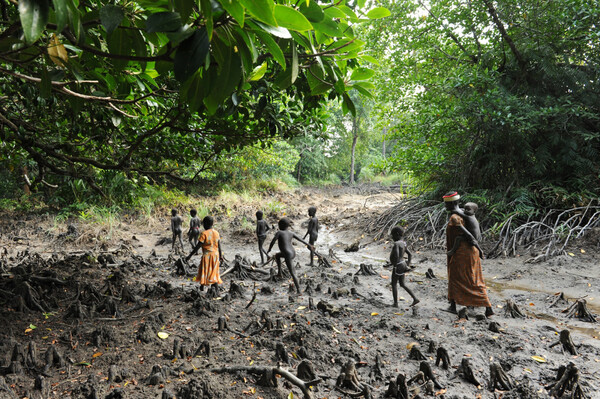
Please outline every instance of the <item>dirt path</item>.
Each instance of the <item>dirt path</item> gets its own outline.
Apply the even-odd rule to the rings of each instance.
[[[338,380],[342,369],[353,366],[361,388],[367,387],[374,398],[384,398],[389,382],[401,374],[412,379],[427,361],[439,385],[434,385],[432,397],[459,398],[499,398],[501,393],[488,390],[491,363],[499,363],[515,385],[503,398],[549,398],[547,386],[555,381],[558,368],[572,362],[578,367],[580,381],[590,398],[599,397],[600,325],[568,317],[562,311],[575,302],[574,298],[585,297],[592,314],[600,315],[600,272],[595,247],[569,248],[570,254],[538,264],[525,264],[526,257],[485,260],[482,266],[496,315],[489,320],[482,317],[480,308],[470,312],[468,321],[447,312],[445,255],[441,250],[421,248],[412,242],[417,268],[406,280],[422,302],[414,309],[408,306],[410,298],[402,291],[400,309],[391,308],[390,270],[383,267],[390,253],[387,240],[376,241],[361,232],[365,220],[399,199],[398,194],[308,190],[300,193],[287,193],[279,200],[287,205],[281,215],[268,215],[271,223],[284,213],[294,221],[293,230],[303,235],[307,205],[316,204],[321,227],[317,250],[327,255],[333,250],[332,268],[307,267],[308,250],[297,246],[297,272],[304,292],[301,296],[289,295],[290,280],[265,281],[269,275],[245,270],[246,277],[234,272],[224,277],[223,290],[212,298],[187,277],[176,276],[169,244],[155,245],[168,234],[168,222],[148,227],[124,226],[123,238],[108,245],[75,246],[57,238],[58,230],[41,242],[34,238],[50,228],[20,229],[17,240],[4,222],[0,244],[8,253],[2,257],[3,281],[0,290],[24,293],[23,287],[30,286],[43,312],[26,300],[21,313],[18,301],[4,298],[0,343],[5,353],[0,384],[0,397],[145,398],[278,398],[303,397],[302,388],[284,378],[262,373],[278,367],[320,380],[309,393],[314,398],[342,398],[357,390],[352,369]],[[253,234],[227,218],[217,218],[216,228],[221,231],[230,266],[238,253],[251,263],[259,259]],[[567,328],[577,348],[577,356],[561,350],[561,345],[550,347]],[[466,381],[459,367],[464,358],[468,360],[479,385]],[[446,349],[451,364],[447,370],[435,364],[438,347]],[[505,314],[507,300],[514,301],[526,318],[513,318]],[[376,275],[355,276],[360,264],[370,265]],[[361,247],[356,253],[342,250],[357,240]],[[551,306],[560,291],[568,299]],[[427,397],[428,384],[422,384],[419,395]],[[255,209],[246,209],[246,219],[252,219]],[[426,270],[433,269],[435,279],[425,277]],[[304,369],[310,361],[314,375]],[[496,322],[496,331],[490,331],[490,322]]]

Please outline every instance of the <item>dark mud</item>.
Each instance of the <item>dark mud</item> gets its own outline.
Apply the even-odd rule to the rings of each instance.
[[[299,297],[290,293],[291,279],[275,280],[268,273],[270,265],[253,272],[251,264],[259,259],[252,233],[229,225],[227,218],[217,218],[216,228],[222,232],[229,267],[239,253],[246,268],[227,274],[220,292],[201,291],[189,276],[176,275],[176,258],[163,238],[169,231],[149,232],[130,225],[127,239],[89,246],[77,241],[77,231],[69,238],[35,220],[21,222],[20,228],[7,220],[2,223],[0,296],[2,300],[0,340],[3,356],[0,362],[0,398],[287,398],[404,397],[404,388],[409,397],[480,398],[543,398],[560,395],[559,376],[576,371],[579,383],[564,384],[564,398],[579,388],[590,398],[600,397],[600,325],[568,317],[567,309],[583,296],[590,315],[600,315],[598,286],[600,282],[595,243],[569,249],[570,254],[538,264],[525,264],[526,257],[485,260],[483,266],[496,316],[486,319],[482,309],[467,310],[465,319],[446,312],[445,252],[411,243],[417,268],[406,280],[422,302],[410,309],[409,298],[401,289],[401,308],[391,308],[390,271],[384,267],[389,249],[387,241],[374,241],[360,231],[360,222],[398,198],[390,194],[325,193],[317,191],[286,197],[288,216],[295,221],[294,231],[304,233],[302,224],[307,218],[301,204],[308,198],[317,205],[322,228],[316,250],[327,256],[330,267],[308,267],[308,250],[298,247],[297,270],[303,293]],[[559,341],[562,330],[568,330],[577,354],[573,354]],[[507,312],[509,299],[524,317]],[[345,248],[359,242],[357,252],[344,252]],[[360,266],[377,274],[358,273]],[[436,278],[425,277],[430,268]]]

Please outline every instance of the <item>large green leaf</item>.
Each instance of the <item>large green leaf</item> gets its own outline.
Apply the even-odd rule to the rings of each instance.
[[[268,24],[273,26],[277,26],[277,22],[274,16],[274,4],[273,0],[240,0],[240,3],[244,6],[247,11],[257,19]]]
[[[387,17],[391,15],[391,13],[387,8],[383,7],[376,7],[367,12],[367,17],[371,19],[378,19]]]
[[[255,81],[259,80],[263,77],[267,70],[267,64],[268,63],[264,62],[262,64],[254,68],[254,69],[251,74],[247,77],[247,81]]]
[[[357,22],[359,18],[353,10],[347,6],[343,5],[339,5],[338,8],[345,14],[349,17],[350,21],[355,22]]]
[[[207,94],[208,85],[206,83],[203,78],[203,72],[205,71],[201,70],[196,71],[192,78],[187,81],[182,87],[182,95],[187,101],[189,107],[192,112],[197,112],[201,107],[203,105],[204,99]]]
[[[342,108],[346,114],[348,111],[353,115],[351,116],[356,116],[356,109],[355,105],[353,101],[347,93],[346,92],[343,96]]]
[[[130,55],[132,51],[131,44],[131,39],[127,33],[129,33],[123,29],[117,29],[109,36],[108,45],[108,49],[111,54],[118,55],[126,57]],[[114,58],[113,63],[114,67],[118,70],[122,69],[126,66],[128,61],[125,59]]]
[[[179,82],[184,82],[198,70],[206,61],[209,50],[209,42],[207,33],[205,28],[204,27],[194,32],[194,34],[180,44],[177,50],[174,61],[174,69],[175,77]]]
[[[332,88],[333,84],[330,84],[325,81],[325,77],[323,71],[317,64],[313,64],[309,69],[306,74],[306,75],[310,88],[311,95],[319,95],[328,92]]]
[[[373,98],[373,94],[365,87],[361,84],[363,82],[357,82],[352,85],[352,88],[356,89],[358,92],[365,96],[369,98]]]
[[[264,24],[257,21],[248,21],[249,25],[256,26],[260,27],[262,29],[270,34],[277,37],[285,39],[289,39],[293,37],[292,36],[288,29],[287,29],[283,27],[276,27]]]
[[[176,10],[179,12],[182,22],[186,22],[188,18],[191,14],[195,1],[193,0],[173,0],[173,4],[174,4]]]
[[[152,14],[147,18],[146,23],[146,32],[150,33],[155,32],[174,32],[181,28],[182,24],[180,14],[176,12],[161,12]]]
[[[374,57],[369,55],[363,54],[364,55],[360,55],[360,59],[361,59],[368,62],[372,63],[376,65],[379,65],[379,61]]]
[[[296,45],[294,42],[290,42],[292,53],[291,75],[291,83],[293,84],[297,78],[299,72],[298,55]]]
[[[58,33],[62,32],[65,26],[68,22],[69,16],[69,12],[67,2],[67,0],[53,0],[56,22],[55,20],[57,26],[56,31]]]
[[[276,5],[274,8],[274,15],[278,26],[297,31],[307,31],[313,29],[312,25],[304,15],[291,7],[282,5]]]
[[[325,16],[326,16],[331,19],[332,18],[346,18],[346,14],[341,10],[338,8],[334,6],[335,7],[327,7],[324,11]]]
[[[284,70],[286,67],[285,57],[282,50],[272,37],[272,36],[268,34],[263,31],[253,31],[260,39],[265,45],[270,53],[277,62],[281,65]]]
[[[201,10],[205,20],[205,24],[209,41],[212,40],[213,30],[213,24],[212,7],[211,0],[200,0],[201,6]]]
[[[108,34],[109,35],[119,26],[124,16],[123,8],[115,5],[107,5],[100,9],[99,13],[101,22]]]
[[[234,19],[243,28],[245,20],[244,16],[245,14],[244,9],[238,0],[219,0],[222,6]]]
[[[300,1],[299,11],[311,22],[318,22],[322,21],[325,15],[322,8],[313,0],[306,1]]]
[[[316,22],[312,24],[315,30],[319,32],[327,35],[331,37],[339,37],[344,36],[340,30],[338,25],[334,20],[328,19],[321,22],[316,23]]]
[[[364,67],[360,67],[353,70],[351,77],[352,80],[367,80],[371,78],[375,73],[374,71],[368,68]]]
[[[19,15],[22,27],[25,37],[27,43],[34,43],[41,35],[45,28],[48,21],[49,13],[49,4],[48,0],[20,0],[18,3]]]

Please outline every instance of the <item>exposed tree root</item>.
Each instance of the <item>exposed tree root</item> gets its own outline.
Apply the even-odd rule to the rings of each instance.
[[[583,321],[590,322],[597,322],[596,317],[589,311],[587,307],[587,303],[584,298],[579,299],[567,309],[563,310],[563,313],[566,313],[568,318],[577,318]]]
[[[370,276],[378,275],[378,273],[374,270],[372,265],[366,264],[361,263],[359,266],[359,270],[355,273],[355,275],[359,275]]]
[[[450,358],[446,349],[440,346],[437,350],[436,355],[436,361],[435,363],[438,367],[441,361],[441,367],[446,370],[451,366]]]
[[[437,278],[436,277],[434,274],[433,270],[430,268],[429,267],[425,274],[426,278],[433,279]]]
[[[226,367],[211,369],[212,372],[219,373],[233,373],[244,372],[261,375],[261,377],[258,383],[262,386],[275,387],[277,386],[277,379],[275,375],[280,375],[292,384],[298,387],[304,395],[304,399],[312,399],[313,397],[310,387],[318,384],[322,380],[318,379],[310,381],[304,381],[294,375],[288,371],[279,367],[253,366],[229,366],[231,367]]]
[[[411,347],[408,357],[408,359],[421,361],[422,360],[426,360],[426,358],[423,354],[420,349],[420,345],[416,344]]]
[[[519,308],[511,299],[507,299],[505,304],[505,308],[504,311],[506,316],[509,316],[513,318],[526,318],[526,316]]]
[[[506,391],[513,389],[514,384],[511,378],[506,373],[500,364],[500,363],[495,362],[490,364],[490,379],[489,390],[493,392],[495,389]]]
[[[565,329],[560,332],[559,341],[556,342],[550,345],[550,349],[551,348],[557,345],[562,344],[563,351],[567,351],[568,352],[572,355],[578,355],[575,345],[572,340],[571,335],[569,330]]]
[[[564,393],[567,391],[571,392],[570,398],[577,399],[588,399],[589,397],[585,389],[580,385],[580,375],[578,369],[572,361],[566,366],[561,366],[558,371],[556,379],[557,381],[546,387],[550,395],[556,398],[562,398]]]
[[[384,395],[384,398],[401,399],[410,399],[408,386],[405,375],[400,373],[395,380],[390,380],[388,387]]]
[[[459,367],[457,370],[457,375],[462,378],[466,381],[475,385],[476,387],[481,385],[479,381],[475,376],[474,371],[471,365],[471,358],[463,358]]]
[[[549,306],[549,307],[553,307],[558,305],[559,304],[568,305],[568,301],[563,292],[559,292],[558,294],[554,295],[555,297],[553,301]]]

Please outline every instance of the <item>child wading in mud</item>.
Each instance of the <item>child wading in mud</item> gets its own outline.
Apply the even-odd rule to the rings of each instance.
[[[187,235],[188,235],[188,239],[192,249],[197,245],[200,234],[200,230],[201,222],[197,215],[197,209],[191,209],[190,214],[192,218],[190,220],[190,226]]]
[[[257,234],[259,252],[261,257],[261,265],[262,263],[264,266],[265,260],[264,256],[267,254],[263,247],[264,242],[266,239],[268,230],[270,229],[269,225],[266,220],[263,219],[263,212],[260,210],[256,212],[256,220],[257,218],[256,227],[256,236]],[[267,259],[268,261],[268,254]]]
[[[314,249],[314,245],[318,237],[319,224],[316,215],[317,208],[313,206],[308,208],[308,214],[310,218],[308,224],[307,231],[304,237],[305,240],[307,236],[309,237],[310,251],[310,261],[308,266],[313,266],[315,252]]]
[[[270,244],[267,255],[277,241],[280,253],[279,252],[274,255],[278,268],[278,276],[283,277],[281,265],[281,258],[284,258],[286,264],[289,272],[292,276],[297,293],[300,294],[300,288],[299,283],[294,271],[292,261],[296,255],[295,250],[292,244],[292,239],[296,239],[306,245],[310,249],[315,248],[294,233],[288,230],[290,223],[289,219],[284,217],[278,221],[279,230],[275,235]]]
[[[220,234],[213,228],[214,220],[211,216],[206,216],[202,222],[204,230],[200,236],[197,244],[193,250],[186,259],[187,261],[202,248],[202,256],[197,275],[195,281],[200,283],[202,291],[205,286],[216,284],[222,284],[219,270],[220,264],[223,258],[222,251],[222,246],[220,242]]]
[[[183,252],[182,229],[183,219],[178,215],[178,211],[176,209],[172,209],[171,214],[172,215],[171,220],[172,242],[172,251],[175,247],[177,239],[181,245],[181,249]]]
[[[406,242],[403,240],[404,234],[404,228],[396,226],[392,229],[391,234],[392,238],[394,241],[390,255],[390,262],[392,266],[392,281],[393,307],[398,307],[398,284],[412,297],[413,301],[410,306],[413,306],[421,302],[405,284],[405,273],[411,270],[410,263],[412,259],[412,253],[408,250]],[[407,261],[404,260],[404,254],[406,253],[408,257]]]

